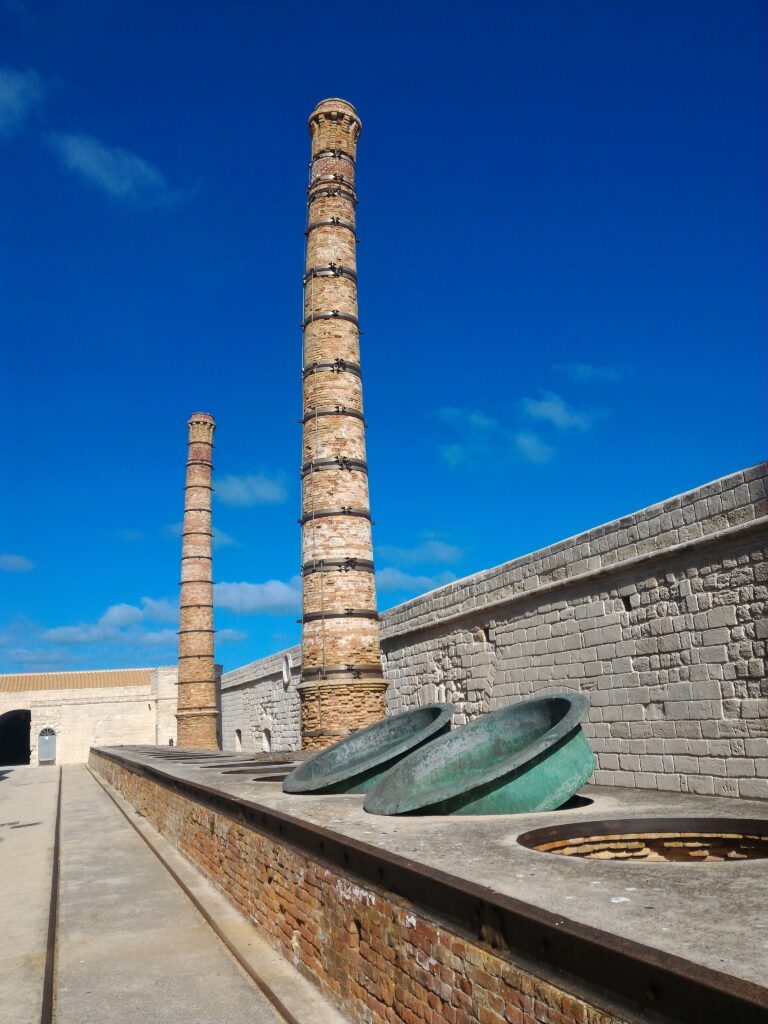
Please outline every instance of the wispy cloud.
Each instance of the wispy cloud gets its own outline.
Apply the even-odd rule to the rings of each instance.
[[[450,564],[459,560],[464,553],[461,548],[434,537],[428,537],[411,547],[401,547],[389,545],[381,545],[377,547],[377,554],[387,560],[406,565],[415,564],[427,564],[431,563]]]
[[[215,497],[225,505],[244,507],[266,504],[279,504],[285,502],[287,498],[287,490],[282,478],[272,478],[262,474],[249,474],[241,475],[229,474],[218,479],[215,484]]]
[[[592,424],[594,416],[583,410],[577,410],[558,395],[550,391],[542,391],[539,399],[524,398],[521,403],[522,409],[525,415],[530,418],[550,423],[560,429],[572,429],[587,430]]]
[[[405,591],[411,593],[422,593],[453,581],[456,577],[450,572],[440,573],[432,576],[426,575],[413,575],[396,568],[384,568],[377,571],[375,576],[377,592],[382,593],[392,591]]]
[[[528,461],[537,464],[543,464],[551,460],[555,453],[554,448],[543,440],[539,435],[528,432],[517,432],[514,436],[514,443],[519,454]]]
[[[183,197],[181,193],[174,191],[160,170],[131,150],[108,145],[90,135],[73,133],[50,133],[49,142],[66,167],[90,184],[115,199],[126,202],[160,206]]]
[[[22,128],[31,112],[42,101],[44,94],[43,85],[39,75],[34,70],[20,71],[9,68],[0,68],[0,135],[12,135]]]
[[[227,628],[216,631],[216,639],[217,643],[222,642],[226,643],[235,642],[239,642],[247,638],[247,634],[243,631],[230,628]]]
[[[439,448],[439,456],[445,464],[453,469],[493,457],[497,461],[512,458],[521,459],[536,464],[544,463],[554,456],[554,448],[538,435],[529,431],[522,432],[503,424],[495,417],[473,408],[447,407],[437,410],[436,416],[455,433],[460,435],[459,439],[442,444]]]
[[[0,554],[0,572],[19,573],[23,573],[31,571],[35,568],[34,562],[23,556],[15,554]]]
[[[269,580],[263,583],[235,582],[222,582],[214,585],[214,603],[217,608],[227,609],[237,614],[262,614],[279,615],[292,613],[298,611],[301,605],[301,577],[296,576],[287,582],[276,580]]]
[[[121,603],[110,606],[96,621],[46,628],[21,616],[0,629],[0,659],[5,671],[55,670],[70,667],[116,667],[132,665],[167,663],[175,659],[175,651],[178,641],[176,630],[177,612],[174,602],[143,597],[140,605]],[[165,622],[174,624],[166,627]]]
[[[572,380],[582,383],[613,383],[622,381],[628,374],[628,368],[614,365],[601,365],[575,362],[556,365],[556,368]]]
[[[141,541],[144,535],[141,531],[130,529],[119,529],[115,531],[118,538],[127,542],[133,543]]]
[[[176,623],[178,619],[178,608],[171,600],[143,597],[139,606],[121,602],[108,607],[96,622],[56,627],[42,631],[41,639],[48,643],[61,644],[131,643],[139,645],[165,645],[177,642],[174,629],[157,630],[141,628],[148,623]]]

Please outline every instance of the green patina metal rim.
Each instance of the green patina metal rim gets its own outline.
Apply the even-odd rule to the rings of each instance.
[[[515,718],[520,709],[526,709],[560,700],[566,701],[570,708],[557,723],[528,745],[508,757],[494,762],[468,779],[459,778],[437,790],[420,791],[388,798],[386,792],[394,784],[397,773],[425,753],[419,749],[397,764],[367,797],[365,804],[366,811],[381,814],[400,814],[427,808],[480,789],[512,773],[526,764],[535,764],[545,755],[563,745],[581,729],[580,723],[590,708],[590,701],[584,694],[559,692],[523,701],[495,712],[483,715],[458,729],[453,730],[429,746],[431,755],[447,744],[455,744],[469,738],[473,733],[485,731],[491,718]],[[591,769],[580,783],[580,787],[592,773]]]
[[[355,732],[329,747],[312,755],[295,768],[282,784],[285,793],[317,793],[347,781],[352,782],[356,777],[364,775],[376,768],[403,756],[415,747],[420,747],[433,736],[448,726],[454,712],[453,704],[428,704],[382,720]],[[343,745],[356,744],[360,738],[373,737],[386,725],[432,709],[440,709],[433,721],[418,732],[410,735],[404,740],[390,747],[372,747],[372,752],[366,760],[318,775],[313,774],[313,768],[326,760],[331,760],[332,753]]]

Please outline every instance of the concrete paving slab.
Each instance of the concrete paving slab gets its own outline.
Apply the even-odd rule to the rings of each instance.
[[[57,952],[56,1024],[218,1024],[284,1024],[281,1019],[240,968],[172,879],[84,766],[63,767],[59,922]]]
[[[0,953],[0,1022],[11,1024],[39,1024],[41,1010],[46,954],[59,772],[55,767],[0,767]]]

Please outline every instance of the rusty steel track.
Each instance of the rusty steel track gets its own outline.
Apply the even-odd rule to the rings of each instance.
[[[134,761],[111,750],[97,750],[98,755],[126,767],[130,772],[151,777],[186,794],[211,809],[236,815],[252,828],[392,897],[406,900],[424,914],[502,956],[511,955],[519,966],[581,997],[615,1009],[630,1020],[666,1024],[765,1024],[768,1020],[768,988],[545,910],[478,884],[368,844],[243,797],[235,796],[202,781],[178,778],[157,765]]]
[[[40,1018],[41,1024],[53,1024],[55,1005],[56,940],[57,936],[59,893],[60,861],[61,810],[62,800],[62,768],[59,766],[59,775],[56,817],[55,823],[50,904],[49,912],[41,1011]]]

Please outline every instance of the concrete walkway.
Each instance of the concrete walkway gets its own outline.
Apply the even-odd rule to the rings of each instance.
[[[247,1024],[286,1024],[284,1020],[231,955],[171,875],[85,766],[0,768],[0,1024],[40,1024],[47,949],[59,771],[62,775],[59,894],[54,995],[55,1024]],[[301,1024],[342,1024],[340,1018],[296,971],[265,945],[251,925],[237,914],[205,878],[163,841],[153,829],[145,838],[167,863],[175,858],[173,868],[245,959]],[[150,829],[142,819],[137,819],[137,829]]]
[[[165,1024],[283,1024],[278,1015],[241,970],[172,879],[83,765],[63,768],[60,895],[57,958],[57,1024],[124,1024],[138,1021]]]
[[[59,769],[52,767],[0,767],[0,1023],[5,1024],[39,1024],[41,1011],[49,913]]]

